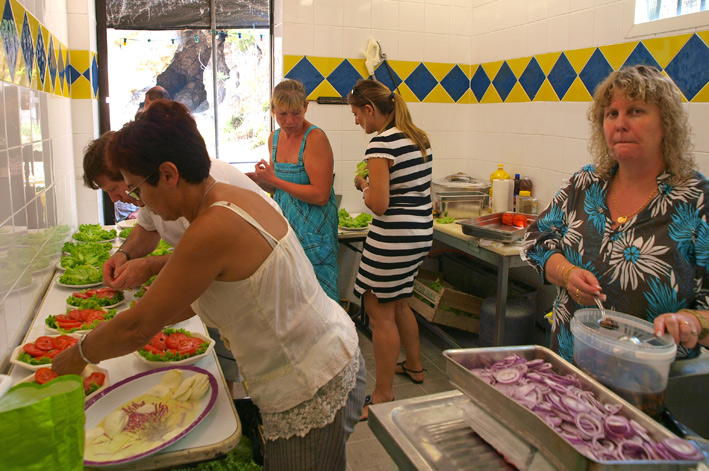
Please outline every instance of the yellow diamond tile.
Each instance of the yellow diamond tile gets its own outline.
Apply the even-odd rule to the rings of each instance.
[[[26,11],[23,5],[17,0],[10,0],[10,3],[15,20],[18,30],[18,32],[21,31],[21,27],[24,20],[24,16]]]
[[[566,51],[565,54],[577,74],[581,72],[596,48],[592,47],[590,48],[576,49],[574,50]]]
[[[88,50],[69,50],[69,63],[81,74],[90,68],[90,55]]]
[[[50,74],[47,71],[45,78],[44,86],[42,87],[42,91],[43,91],[47,93],[52,93],[52,89],[51,82],[52,82]]]
[[[16,58],[17,63],[15,75],[14,79],[14,83],[18,85],[22,85],[28,87],[30,85],[28,80],[26,71],[26,67],[23,55],[18,51],[17,60]]]
[[[703,40],[705,44],[709,45],[709,31],[701,31],[703,32],[698,32],[697,35]]]
[[[632,42],[613,45],[603,46],[599,47],[604,56],[614,70],[618,70],[625,62],[634,49],[639,44],[639,41]]]
[[[405,100],[407,102],[415,103],[420,101],[415,94],[411,90],[406,83],[402,82],[399,86],[399,91],[401,95]]]
[[[62,85],[61,91],[61,95],[67,98],[71,98],[70,87],[67,79],[65,74],[65,78],[61,81],[61,87]]]
[[[698,103],[700,102],[705,103],[709,102],[709,84],[707,84],[698,92],[692,100],[692,103]]]
[[[285,55],[283,57],[283,68],[284,66],[283,75],[286,76],[290,70],[305,56]]]
[[[327,80],[323,80],[311,93],[307,98],[310,100],[314,100],[320,97],[338,97],[341,95],[337,91]]]
[[[458,64],[458,66],[468,79],[469,81],[472,77],[472,66],[468,64]]]
[[[390,60],[392,61],[387,61],[395,72],[399,76],[401,80],[406,80],[409,76],[421,62],[410,61],[406,61]],[[415,100],[418,101],[418,99]]]
[[[481,64],[488,77],[491,81],[495,78],[504,61],[496,61],[482,64]]]
[[[30,28],[30,32],[32,36],[32,42],[33,46],[36,45],[37,38],[37,34],[39,29],[39,22],[33,15],[28,12],[28,21]]]
[[[37,90],[39,90],[41,85],[40,83],[40,79],[38,71],[38,68],[35,61],[32,67],[32,72],[30,88]]]
[[[643,43],[661,67],[664,69],[692,36],[692,34],[685,34],[682,35],[659,38],[647,39],[642,41]]]
[[[333,72],[335,68],[341,64],[344,59],[336,58],[323,57],[307,56],[307,58],[316,69],[325,77],[329,76]]]
[[[10,82],[10,72],[5,53],[5,49],[2,47],[0,47],[0,81],[5,81]]]
[[[456,64],[442,63],[438,63],[426,62],[424,64],[432,75],[435,77],[438,82],[441,82],[445,77],[453,68]]]
[[[548,76],[554,66],[559,58],[562,52],[554,52],[552,53],[548,53],[536,55],[535,57],[545,75]]]
[[[71,85],[71,99],[91,99],[91,87],[89,81],[85,77],[81,76]]]
[[[503,103],[502,99],[495,88],[492,86],[488,88],[488,89],[484,95],[480,103]]]
[[[363,59],[347,59],[350,63],[360,75],[362,78],[366,78],[368,76],[368,72],[365,65],[365,60]]]
[[[455,103],[454,101],[446,91],[442,85],[438,84],[434,88],[423,100],[424,103]]]
[[[524,58],[520,58],[508,60],[507,63],[517,79],[519,79],[526,68],[530,62],[532,58],[530,57],[526,57]]]
[[[477,103],[477,100],[475,96],[470,89],[468,89],[459,100],[458,103],[464,104],[468,104]]]
[[[550,83],[548,79],[545,79],[539,90],[535,96],[534,101],[537,102],[543,101],[556,102],[560,101],[556,93]]]
[[[506,98],[505,103],[523,103],[531,101],[529,97],[519,82],[517,82]]]
[[[578,76],[574,81],[565,95],[563,99],[564,102],[587,102],[592,100],[592,97]]]

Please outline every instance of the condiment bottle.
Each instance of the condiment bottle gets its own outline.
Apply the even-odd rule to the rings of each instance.
[[[532,197],[530,191],[521,190],[517,198],[517,212],[525,214],[532,214],[536,215],[538,208],[538,203],[536,198]]]
[[[504,170],[503,164],[498,164],[498,169],[490,175],[490,181],[492,182],[497,179],[511,179],[510,175]],[[490,207],[489,211],[492,212],[493,200],[493,190],[491,186],[490,191]]]

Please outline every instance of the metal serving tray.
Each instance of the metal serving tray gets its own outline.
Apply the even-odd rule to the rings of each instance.
[[[671,471],[696,469],[699,462],[689,461],[652,461],[648,460],[620,461],[597,461],[582,454],[569,442],[558,434],[540,417],[471,373],[469,369],[486,367],[510,355],[515,354],[528,360],[540,358],[552,364],[552,371],[562,375],[572,373],[579,378],[584,388],[592,391],[598,400],[605,403],[621,403],[623,415],[636,421],[648,430],[648,435],[656,441],[676,436],[626,401],[603,386],[581,370],[572,365],[550,350],[544,347],[534,345],[529,346],[497,347],[447,350],[443,353],[447,360],[447,374],[451,383],[470,398],[479,406],[540,451],[557,469],[574,471],[619,470],[663,470]]]
[[[455,222],[462,226],[462,230],[464,234],[508,243],[514,242],[522,237],[526,231],[526,227],[522,228],[508,225],[502,223],[502,217],[505,212],[500,212]],[[536,215],[526,215],[528,224],[530,224],[535,221]],[[511,213],[515,215],[521,213]]]

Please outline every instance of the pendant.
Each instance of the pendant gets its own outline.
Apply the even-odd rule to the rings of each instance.
[[[619,216],[617,219],[617,222],[621,224],[623,224],[627,221],[627,217],[623,216]]]

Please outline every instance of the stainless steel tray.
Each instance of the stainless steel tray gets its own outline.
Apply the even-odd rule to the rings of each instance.
[[[504,425],[534,446],[558,469],[578,471],[587,470],[684,470],[695,469],[698,463],[691,461],[597,461],[583,455],[570,443],[558,434],[542,419],[531,411],[472,374],[469,369],[489,366],[509,355],[516,354],[528,360],[541,359],[552,364],[554,371],[562,375],[572,373],[579,378],[584,388],[592,391],[602,403],[621,403],[623,407],[623,415],[636,421],[648,430],[648,435],[655,440],[676,436],[620,397],[603,386],[588,375],[545,347],[533,345],[529,346],[497,347],[447,350],[443,353],[447,360],[447,373],[451,383]]]
[[[522,237],[526,231],[526,227],[522,228],[508,225],[502,223],[502,216],[506,212],[500,212],[455,222],[462,226],[462,230],[464,234],[508,243],[514,242]],[[536,216],[532,215],[526,215],[528,224],[535,222]],[[515,215],[520,213],[511,213]]]

